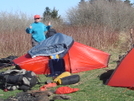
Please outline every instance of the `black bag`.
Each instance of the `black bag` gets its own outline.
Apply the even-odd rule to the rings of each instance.
[[[12,70],[8,70],[4,72],[1,72],[0,75],[0,82],[2,86],[2,89],[11,90],[19,89],[20,90],[26,91],[30,89],[39,82],[38,81],[38,80],[35,73],[31,71],[27,71],[24,69],[19,70],[17,69],[10,69]]]
[[[78,75],[73,75],[69,76],[66,77],[62,78],[61,79],[61,85],[68,85],[78,83],[80,80],[80,76]]]
[[[5,58],[1,58],[0,61],[0,69],[4,69],[2,68],[12,66],[14,65],[12,61],[13,60],[16,58],[19,58],[16,56],[9,56]]]

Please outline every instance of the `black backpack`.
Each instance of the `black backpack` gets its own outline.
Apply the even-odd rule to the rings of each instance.
[[[12,66],[14,65],[12,61],[13,60],[16,58],[18,58],[18,56],[9,56],[5,58],[1,58],[0,61],[0,69],[4,69],[2,68]]]
[[[49,29],[47,33],[46,34],[46,38],[48,38],[52,36],[57,33],[55,29]]]
[[[17,89],[25,91],[29,90],[38,83],[38,80],[35,73],[31,71],[27,71],[24,69],[10,69],[12,70],[8,70],[0,73],[0,82],[2,89],[8,91]]]

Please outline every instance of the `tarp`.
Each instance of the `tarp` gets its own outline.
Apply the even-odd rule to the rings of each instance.
[[[119,64],[114,71],[107,82],[106,81],[106,85],[117,87],[134,87],[134,48],[132,49],[128,52],[128,53]]]
[[[110,54],[107,53],[102,51],[86,45],[76,42],[74,42],[74,44],[72,46],[63,58],[64,58],[65,64],[65,70],[71,73],[76,73],[91,70],[96,69],[103,68],[107,67],[110,55]],[[26,54],[18,58],[13,60],[14,63],[24,69],[33,71],[37,74],[46,74],[50,73],[50,71],[48,65],[49,56],[38,56],[34,58],[30,58],[32,57],[28,54]]]
[[[59,54],[61,58],[66,54],[63,53],[66,53],[72,45],[74,41],[72,37],[61,33],[56,33],[56,34],[48,38],[37,45],[28,51],[28,55],[29,53],[32,58],[33,58],[37,56],[49,56]]]

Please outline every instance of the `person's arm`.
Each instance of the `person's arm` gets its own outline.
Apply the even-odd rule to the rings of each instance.
[[[52,27],[50,26],[48,26],[46,27],[47,31]]]
[[[26,32],[29,34],[33,33],[32,32],[32,26],[30,25],[27,29],[26,27]]]

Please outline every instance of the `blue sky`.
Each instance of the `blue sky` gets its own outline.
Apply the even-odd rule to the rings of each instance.
[[[81,0],[0,0],[1,2],[0,9],[0,13],[1,11],[4,12],[15,12],[20,11],[29,15],[33,15],[37,14],[42,15],[46,7],[50,7],[48,8],[53,9],[55,7],[56,10],[59,10],[59,15],[63,16],[61,17],[65,16],[67,10],[70,8],[77,6],[80,1]]]
[[[33,15],[38,14],[42,16],[43,13],[46,7],[50,7],[48,8],[53,9],[55,6],[56,10],[59,10],[59,15],[62,15],[60,16],[65,17],[66,13],[67,10],[68,12],[68,9],[74,7],[78,5],[78,3],[82,0],[0,0],[1,2],[0,9],[0,13],[1,11],[4,12],[15,12],[20,11],[27,14],[28,15]],[[133,3],[134,3],[134,0],[129,0]],[[84,0],[86,1],[88,0]]]

